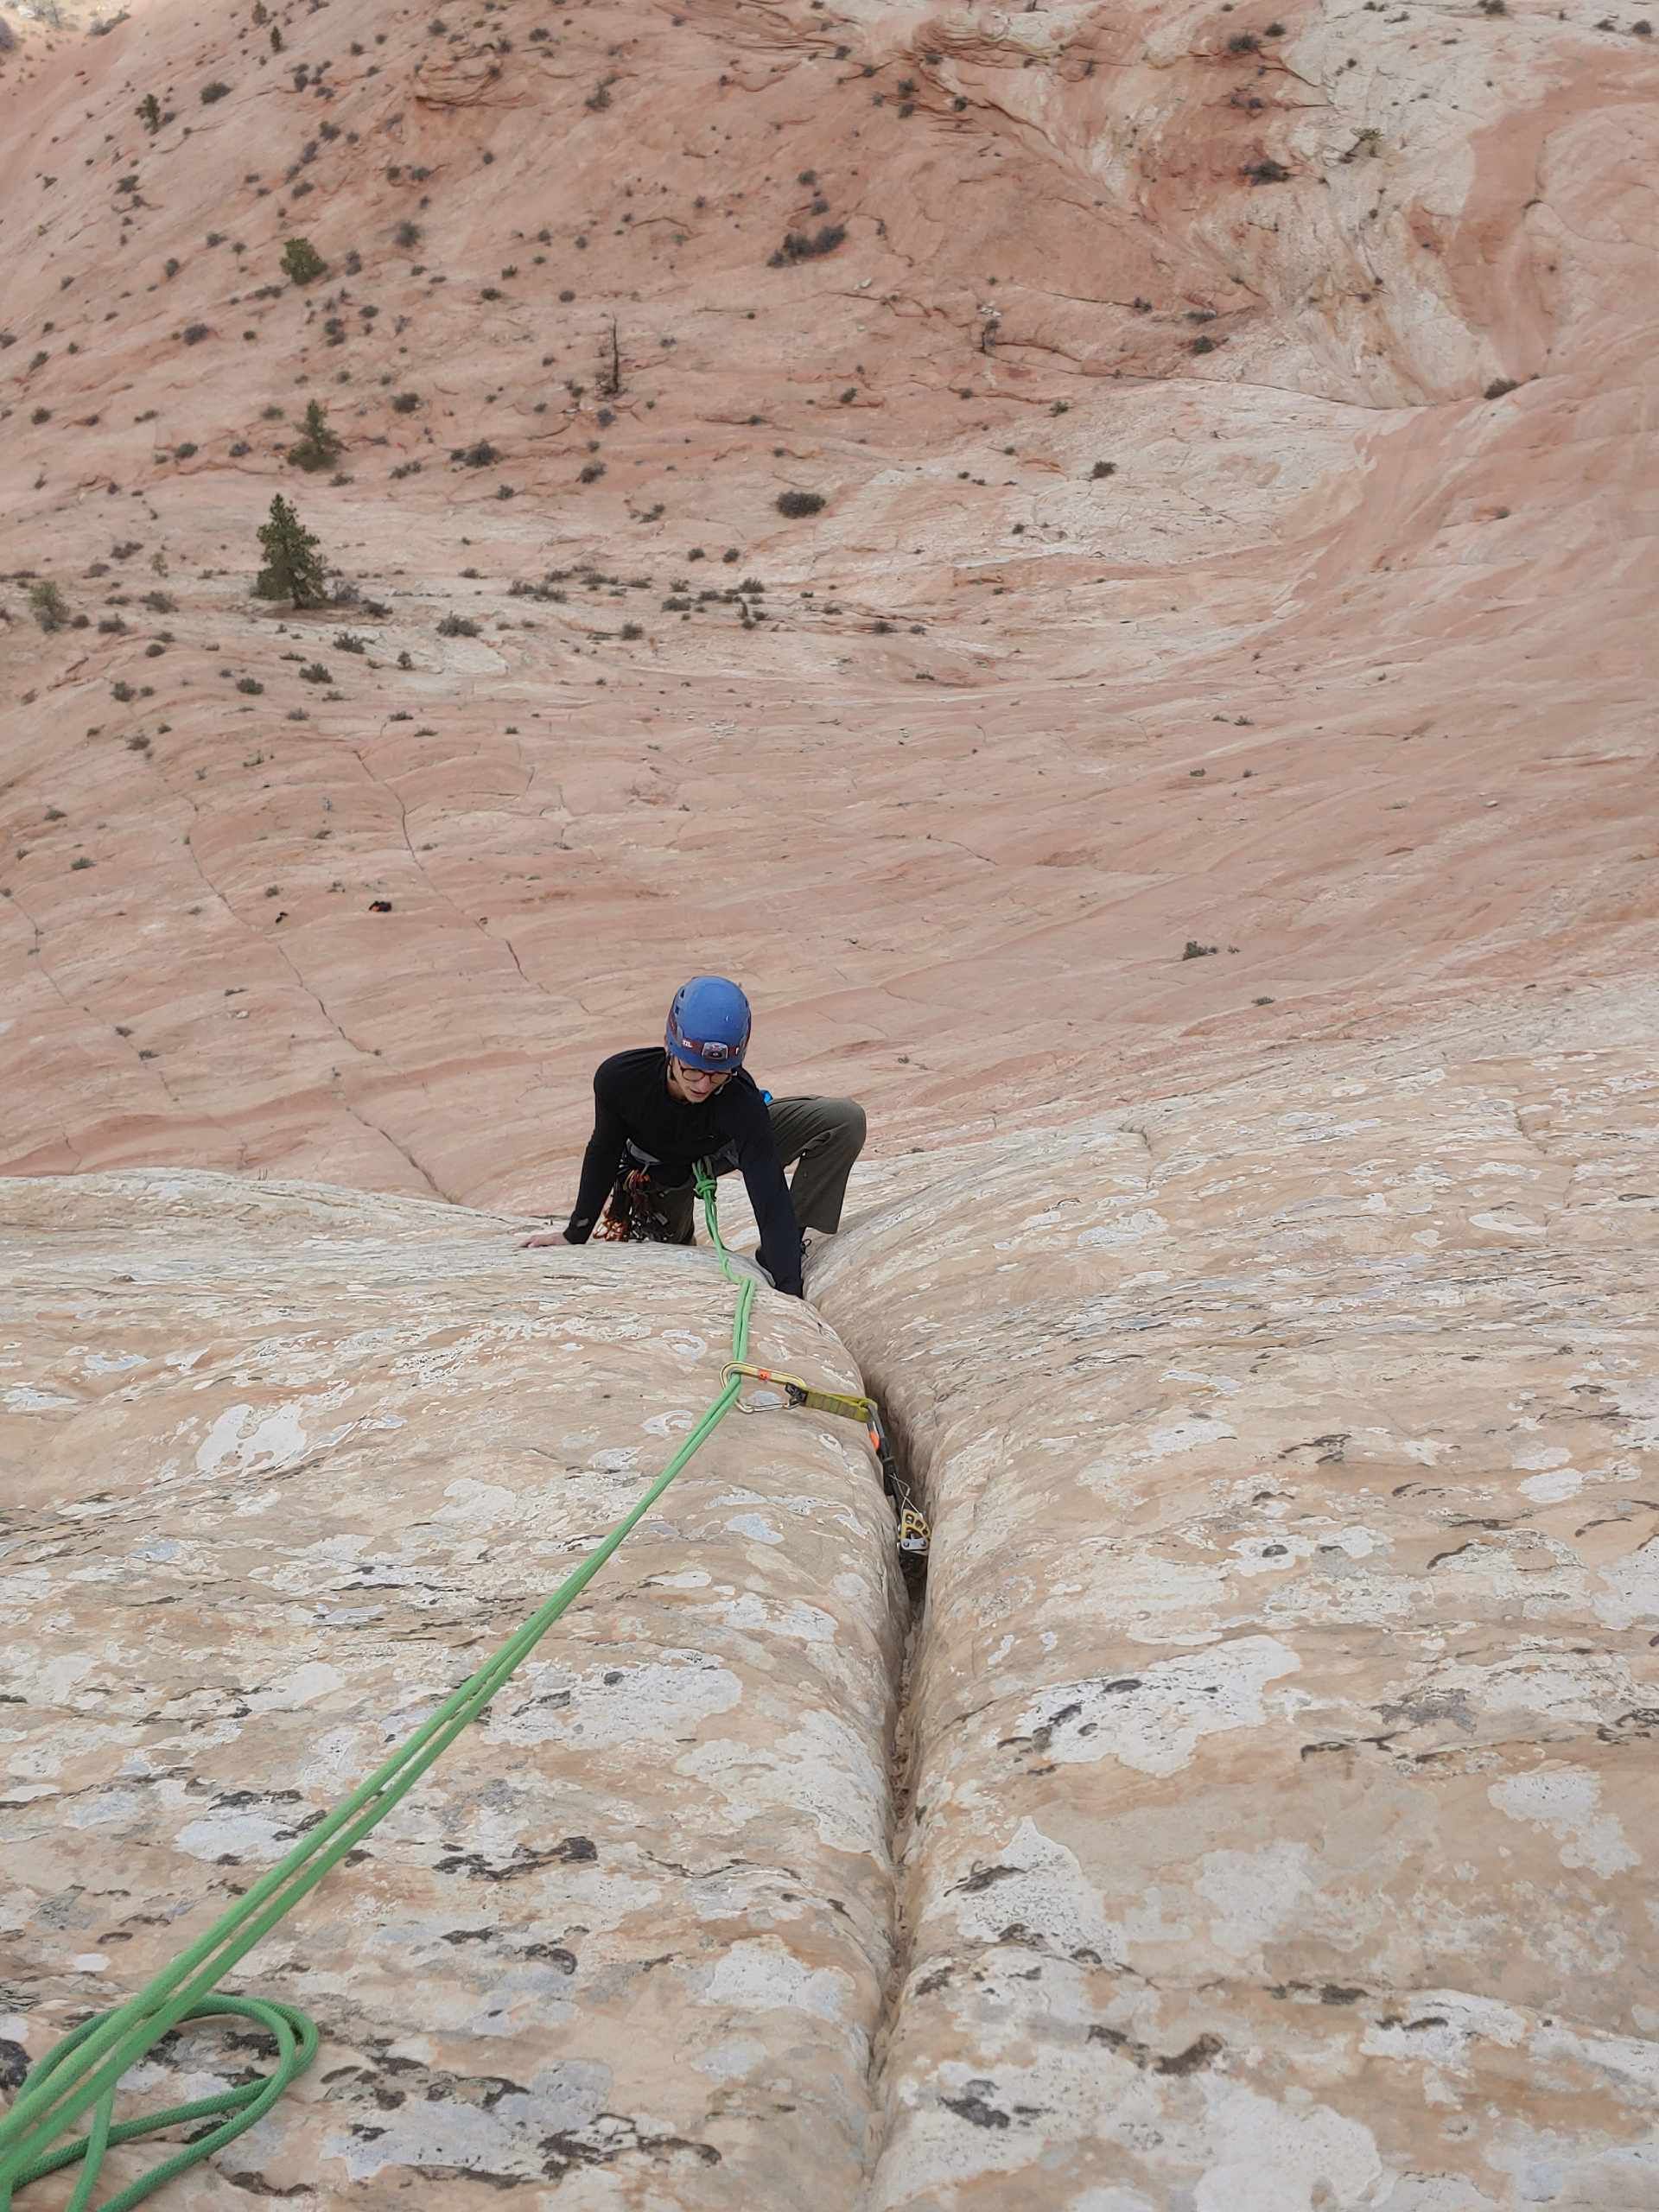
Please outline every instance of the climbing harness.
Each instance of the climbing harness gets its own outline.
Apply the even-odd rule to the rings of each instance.
[[[898,1520],[897,1544],[907,1576],[924,1570],[931,1540],[928,1522],[914,1505],[913,1496],[899,1469],[881,1426],[876,1402],[868,1396],[830,1391],[809,1383],[803,1378],[734,1360],[724,1367],[722,1379],[727,1383],[748,1380],[779,1386],[787,1404],[850,1419],[863,1424],[881,1468],[884,1489],[893,1505]],[[760,1410],[757,1400],[742,1401],[740,1411]]]
[[[675,1243],[658,1186],[652,1185],[648,1167],[625,1171],[614,1185],[595,1233],[597,1239],[617,1242]]]
[[[10,2212],[16,2190],[79,2160],[82,2169],[64,2212],[87,2212],[108,2147],[170,2126],[226,2115],[97,2207],[95,2212],[124,2212],[253,2125],[310,2063],[318,2048],[318,2029],[298,2008],[266,1999],[216,1994],[218,1983],[391,1811],[485,1708],[658,1501],[738,1400],[742,1379],[734,1375],[638,1502],[527,1621],[333,1812],[320,1821],[288,1856],[257,1879],[206,1932],[123,2005],[83,2022],[31,2067],[10,2110],[0,2121],[0,2212]],[[183,2021],[227,2015],[247,2018],[274,2037],[278,2052],[273,2072],[216,2096],[118,2123],[112,2111],[119,2081]],[[738,1293],[731,1339],[734,1361],[745,1358],[755,1281],[734,1274],[717,1226],[715,1182],[699,1169],[696,1185],[723,1271]],[[86,2133],[60,2141],[91,2108]]]

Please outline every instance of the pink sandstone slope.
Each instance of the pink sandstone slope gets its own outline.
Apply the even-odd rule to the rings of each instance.
[[[1452,1000],[1626,972],[1651,943],[1649,665],[1657,63],[1628,22],[1575,10],[1030,10],[488,7],[470,16],[334,3],[222,22],[161,0],[98,37],[6,56],[0,191],[4,257],[4,940],[9,1061],[0,1163],[29,1173],[179,1160],[550,1208],[563,1202],[594,1052],[641,1034],[687,963],[738,969],[755,988],[769,1077],[866,1096],[883,1131],[930,1132],[1051,1096],[1129,1096]],[[382,615],[276,610],[249,599],[258,524],[280,491]],[[346,442],[336,482],[283,464],[311,397]],[[89,625],[42,634],[26,591],[44,576]],[[312,240],[329,273],[302,289],[278,267],[287,237]],[[775,511],[791,488],[826,500],[804,520]],[[834,246],[773,267],[786,239]]]

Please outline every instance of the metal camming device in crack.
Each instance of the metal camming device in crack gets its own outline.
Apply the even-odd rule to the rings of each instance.
[[[864,1427],[881,1469],[884,1489],[893,1505],[898,1522],[897,1545],[904,1565],[913,1571],[925,1567],[931,1543],[929,1523],[916,1507],[911,1489],[900,1472],[887,1440],[874,1401],[868,1396],[821,1389],[801,1377],[740,1362],[729,1362],[722,1370],[722,1383],[747,1380],[772,1385],[782,1391],[785,1403],[858,1421]],[[742,1410],[760,1410],[758,1404],[739,1400]]]

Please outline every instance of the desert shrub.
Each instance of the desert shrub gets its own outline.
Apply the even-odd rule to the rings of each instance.
[[[789,489],[779,495],[775,502],[777,512],[789,518],[798,518],[815,514],[822,510],[826,503],[824,496],[816,493]]]
[[[285,242],[281,257],[283,273],[296,286],[308,284],[326,274],[327,264],[308,239],[295,236]]]
[[[264,689],[263,683],[251,677],[245,676],[237,680],[236,688],[239,693],[248,696],[255,696],[262,694]]]
[[[845,226],[826,224],[814,234],[787,232],[781,245],[769,258],[768,265],[775,268],[792,264],[832,253],[846,238]]]
[[[437,625],[437,634],[446,638],[461,636],[474,637],[480,634],[480,624],[473,619],[452,613],[442,617]]]
[[[201,88],[200,95],[201,105],[212,105],[229,95],[232,87],[220,80],[214,80]]]
[[[69,610],[59,587],[50,581],[41,580],[31,585],[27,594],[30,610],[41,630],[51,633],[65,626],[69,618]]]

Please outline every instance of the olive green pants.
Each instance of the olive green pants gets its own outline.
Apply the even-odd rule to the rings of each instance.
[[[798,1226],[832,1233],[838,1229],[849,1175],[862,1148],[867,1128],[865,1111],[856,1102],[846,1098],[798,1097],[772,1100],[768,1107],[773,1136],[782,1165],[796,1168],[789,1187]],[[689,1244],[694,1238],[695,1184],[689,1183],[659,1191],[674,1241]],[[738,1164],[734,1152],[717,1154],[710,1163],[717,1177],[734,1171]]]

